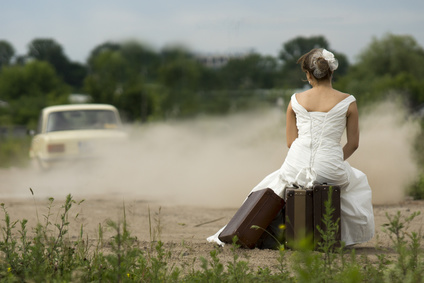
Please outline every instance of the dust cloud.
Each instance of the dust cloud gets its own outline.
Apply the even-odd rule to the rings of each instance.
[[[406,190],[415,180],[418,173],[413,144],[420,130],[419,122],[406,115],[406,111],[397,103],[393,101],[386,101],[373,108],[368,109],[360,119],[360,147],[348,161],[353,167],[357,168],[366,173],[373,192],[373,204],[389,204],[398,203],[404,200],[407,194]]]
[[[285,139],[285,113],[281,109],[272,108],[248,113],[241,113],[218,117],[203,117],[187,121],[160,122],[137,126],[128,126],[129,140],[113,148],[104,159],[94,162],[87,162],[47,172],[40,172],[34,169],[20,169],[14,168],[0,171],[0,197],[31,197],[29,187],[34,191],[35,197],[43,198],[48,197],[61,198],[70,193],[75,199],[92,198],[102,199],[109,198],[127,201],[134,199],[166,205],[187,205],[217,207],[238,207],[253,187],[268,174],[278,169],[284,160],[287,150]],[[412,142],[418,131],[416,123],[405,119],[402,111],[397,111],[394,103],[383,103],[361,118],[361,146],[349,161],[351,165],[366,173],[373,190],[373,200],[375,204],[395,203],[403,200],[406,186],[412,181],[417,171],[412,155]]]

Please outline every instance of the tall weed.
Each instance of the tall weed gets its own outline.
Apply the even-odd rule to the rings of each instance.
[[[418,232],[409,230],[411,223],[421,212],[412,212],[409,216],[403,216],[399,210],[395,215],[391,216],[386,212],[386,217],[389,222],[384,224],[383,225],[384,230],[388,235],[391,240],[397,254],[396,261],[385,271],[385,279],[395,282],[424,282],[424,267],[421,244],[423,237],[421,231]]]
[[[249,259],[240,259],[245,250],[239,248],[235,240],[229,249],[230,259],[224,264],[221,259],[224,248],[218,247],[211,250],[208,258],[200,257],[200,265],[195,269],[196,258],[189,264],[179,264],[170,248],[166,248],[160,237],[161,233],[161,217],[160,210],[152,216],[149,211],[149,221],[152,233],[149,247],[141,247],[137,238],[131,235],[124,206],[123,218],[117,221],[107,220],[105,227],[99,224],[98,231],[98,239],[94,243],[85,235],[84,226],[80,227],[79,235],[71,241],[69,235],[69,226],[71,221],[79,216],[71,217],[71,208],[77,204],[69,194],[59,211],[57,217],[53,217],[54,199],[49,199],[47,210],[42,219],[33,229],[28,231],[28,220],[12,220],[4,203],[0,205],[4,216],[0,226],[1,235],[0,244],[0,282],[90,282],[94,281],[105,282],[424,282],[424,264],[422,250],[422,235],[420,231],[410,231],[410,225],[420,213],[416,212],[404,217],[400,212],[394,215],[387,215],[388,222],[383,227],[390,238],[395,256],[385,253],[377,254],[377,260],[364,256],[358,257],[353,249],[348,253],[346,248],[340,247],[334,248],[334,234],[331,229],[323,229],[322,234],[324,240],[317,251],[307,246],[294,251],[278,249],[279,256],[272,269],[259,267],[255,270],[250,267]],[[113,235],[109,238],[105,238],[104,229],[112,229]],[[331,214],[331,209],[327,209],[325,214]],[[328,228],[338,223],[328,223]]]

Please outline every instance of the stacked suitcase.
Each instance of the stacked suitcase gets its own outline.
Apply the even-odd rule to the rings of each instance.
[[[321,232],[326,232],[327,228],[325,224],[324,217],[326,210],[325,203],[328,201],[331,190],[331,206],[332,210],[331,217],[331,223],[338,226],[334,233],[335,246],[340,245],[341,236],[340,221],[340,187],[323,184],[318,185],[314,185],[311,189],[289,188],[286,189],[286,209],[285,213],[286,227],[286,245],[292,248],[301,241],[305,239],[311,243],[316,249],[319,245],[319,243],[323,241]]]
[[[264,232],[270,224],[282,209],[284,205],[284,201],[282,198],[275,194],[273,190],[269,188],[257,191],[251,193],[239,209],[220,234],[219,238],[222,242],[231,244],[235,236],[237,236],[237,243],[243,247],[252,249],[256,247],[259,240],[264,233]],[[260,227],[258,228],[252,228],[252,226]]]
[[[293,247],[296,241],[298,241],[309,238],[313,235],[314,228],[313,217],[313,190],[309,189],[288,188],[286,189],[285,228],[285,242],[289,247]]]
[[[326,212],[325,203],[328,199],[330,190],[331,190],[331,206],[333,210],[331,222],[338,224],[338,229],[335,234],[336,245],[340,244],[340,188],[336,186],[325,185],[314,185],[311,189],[291,188],[286,188],[286,202],[276,194],[270,188],[252,192],[248,197],[220,234],[219,238],[222,242],[232,244],[235,236],[237,236],[237,243],[243,247],[252,249],[256,247],[261,248],[270,248],[260,244],[269,233],[263,233],[267,230],[270,231],[270,224],[281,223],[285,222],[285,245],[291,248],[295,248],[295,243],[307,239],[316,249],[322,240],[320,231],[326,231],[326,226],[323,222],[323,218]],[[280,217],[283,213],[286,216]]]

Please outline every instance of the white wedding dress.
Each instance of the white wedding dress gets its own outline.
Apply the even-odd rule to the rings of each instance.
[[[296,115],[296,122],[298,130],[298,137],[292,144],[281,168],[264,178],[252,191],[256,191],[265,188],[271,188],[279,197],[284,197],[285,188],[294,184],[309,188],[313,182],[326,183],[332,185],[337,185],[341,187],[341,240],[345,242],[346,246],[366,242],[374,236],[374,220],[371,189],[365,174],[349,165],[349,163],[343,160],[343,151],[340,141],[345,130],[347,110],[350,104],[356,99],[351,95],[337,104],[329,112],[308,112],[303,106],[299,104],[294,93],[291,98],[292,107]],[[214,235],[207,238],[208,242],[214,242],[223,245],[218,237],[223,228]]]

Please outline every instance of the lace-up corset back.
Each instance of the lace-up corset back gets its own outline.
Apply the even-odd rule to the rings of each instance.
[[[298,102],[295,95],[292,96],[292,107],[296,114],[296,120],[298,131],[298,139],[311,144],[311,150],[314,151],[318,149],[318,147],[330,147],[340,145],[340,141],[345,129],[346,121],[346,115],[349,104],[356,100],[353,96],[349,96],[337,104],[330,110],[327,112],[309,112],[301,105]]]
[[[292,107],[296,115],[296,122],[298,130],[298,136],[292,144],[289,152],[282,170],[288,180],[301,185],[309,186],[315,181],[322,183],[326,182],[330,184],[341,185],[348,183],[348,177],[345,172],[345,168],[343,156],[343,151],[340,142],[346,126],[346,115],[349,105],[356,99],[352,96],[349,96],[335,105],[332,109],[327,112],[309,112],[298,102],[295,93],[291,99]],[[296,176],[293,180],[287,177],[292,175]]]

